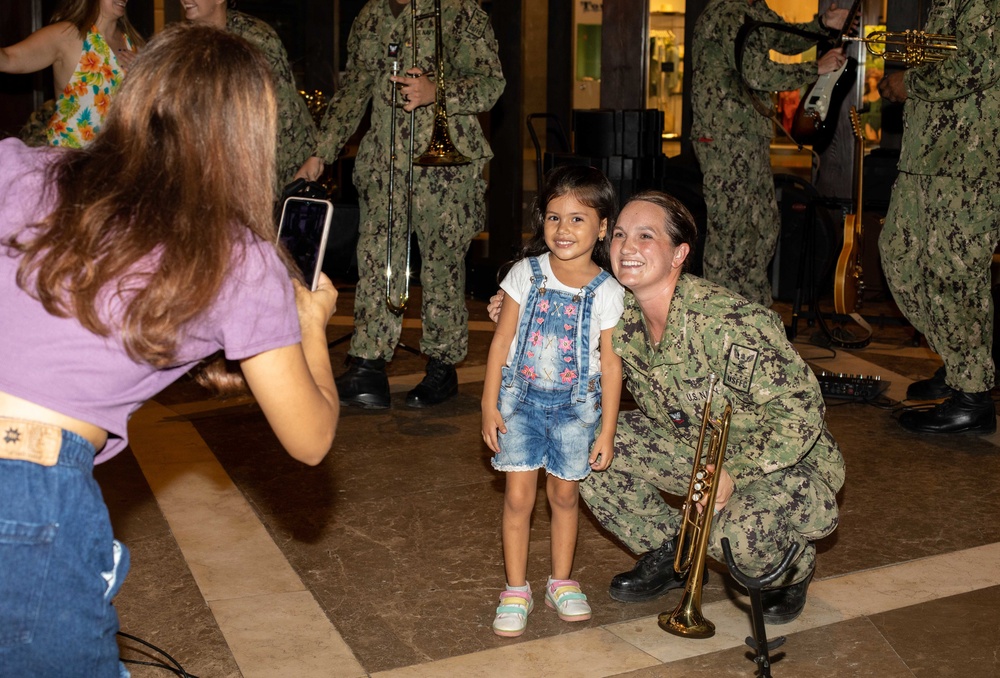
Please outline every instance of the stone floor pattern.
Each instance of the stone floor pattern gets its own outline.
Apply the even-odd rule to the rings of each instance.
[[[582,510],[575,573],[594,608],[590,622],[563,623],[540,601],[548,564],[548,511],[541,491],[533,520],[529,573],[537,602],[523,637],[498,639],[489,629],[503,576],[500,530],[504,478],[492,470],[481,438],[479,406],[485,360],[492,329],[482,303],[470,299],[470,352],[459,370],[460,396],[436,408],[413,411],[402,406],[405,392],[422,377],[423,360],[411,351],[419,344],[419,319],[407,315],[402,346],[390,366],[393,408],[375,412],[344,409],[335,446],[320,467],[308,468],[285,456],[251,398],[215,401],[190,382],[178,384],[134,415],[130,450],[97,469],[118,537],[132,549],[132,570],[116,602],[124,632],[154,644],[199,678],[428,677],[753,677],[755,668],[743,639],[751,632],[747,599],[716,562],[704,591],[704,612],[719,628],[712,640],[688,640],[662,633],[655,615],[676,605],[680,591],[641,605],[614,602],[605,593],[612,574],[631,568],[635,560]],[[921,437],[904,432],[894,420],[909,381],[929,376],[939,364],[933,353],[913,342],[912,329],[891,321],[876,324],[872,344],[847,352],[820,345],[815,327],[800,320],[795,345],[815,370],[882,376],[892,384],[879,404],[829,400],[827,418],[847,462],[847,481],[839,496],[842,523],[834,535],[820,542],[817,569],[805,614],[790,625],[767,628],[770,639],[783,634],[788,641],[773,653],[772,675],[779,678],[944,676],[987,678],[1000,674],[1000,437]],[[336,372],[341,371],[351,325],[349,294],[328,328]],[[148,662],[165,660],[134,640],[121,638],[122,657]],[[159,667],[130,665],[134,678],[173,675]]]

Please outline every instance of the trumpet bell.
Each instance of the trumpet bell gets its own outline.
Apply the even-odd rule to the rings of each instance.
[[[672,613],[662,613],[658,615],[658,626],[663,630],[674,635],[690,638],[702,639],[714,636],[716,628],[714,624],[703,616],[697,605],[682,605]]]

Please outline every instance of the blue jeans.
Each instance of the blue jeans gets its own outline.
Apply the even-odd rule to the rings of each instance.
[[[536,388],[518,377],[503,382],[498,400],[498,407],[508,432],[498,434],[500,451],[491,460],[492,467],[502,472],[525,471],[545,468],[548,473],[564,480],[577,481],[586,478],[590,474],[589,455],[594,443],[596,427],[602,417],[600,377],[595,375],[590,382],[591,389],[585,392],[584,399],[578,402],[572,398],[573,390],[552,391]]]
[[[113,538],[108,512],[92,472],[95,450],[88,441],[71,432],[36,423],[0,418],[0,676],[82,676],[100,678],[126,678],[129,674],[119,660],[116,636],[120,624],[111,601],[119,589],[129,568],[129,551]],[[27,460],[37,456],[42,447],[30,433],[44,430],[50,444],[49,465]]]

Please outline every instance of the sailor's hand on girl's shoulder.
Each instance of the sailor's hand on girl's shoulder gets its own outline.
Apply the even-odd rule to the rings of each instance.
[[[489,317],[494,323],[498,322],[503,301],[505,294],[501,289],[496,294],[491,297],[487,309]]]
[[[497,407],[483,406],[482,411],[482,431],[483,439],[491,451],[495,453],[499,453],[498,436],[498,432],[505,434],[507,432],[504,421]]]
[[[337,291],[330,280],[325,274],[321,273],[319,282],[315,291],[310,291],[307,287],[297,280],[293,280],[295,290],[296,302],[300,323],[304,327],[316,324],[325,327],[331,317],[335,311],[338,295]]]
[[[132,65],[138,54],[138,52],[127,49],[122,49],[120,50],[115,50],[115,56],[120,66],[127,71]]]
[[[609,440],[607,436],[602,435],[597,438],[590,454],[589,461],[592,470],[597,471],[602,471],[608,469],[614,456],[614,447],[613,434]]]

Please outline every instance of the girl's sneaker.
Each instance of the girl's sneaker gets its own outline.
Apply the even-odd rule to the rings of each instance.
[[[578,582],[573,580],[554,580],[549,578],[546,588],[545,601],[547,606],[555,609],[560,619],[569,622],[590,620],[592,613],[586,595],[582,593]]]
[[[522,591],[507,589],[501,592],[498,606],[492,628],[496,635],[504,637],[518,637],[524,633],[526,626],[528,614],[533,610],[533,603],[532,596],[529,585],[528,591]]]

